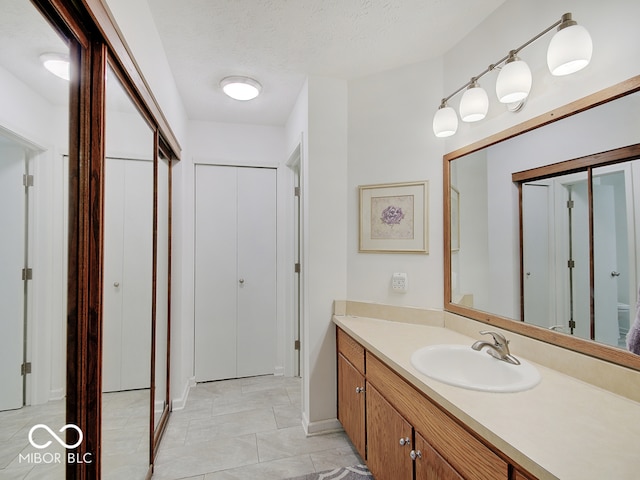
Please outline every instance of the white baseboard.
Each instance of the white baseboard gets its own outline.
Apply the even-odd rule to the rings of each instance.
[[[284,376],[284,367],[280,366],[276,366],[274,370],[274,376]]]
[[[343,431],[343,427],[337,419],[337,418],[313,422],[309,422],[309,421],[305,413],[303,411],[302,420],[302,425],[305,432],[306,436],[314,436]]]
[[[49,399],[49,401],[58,400],[62,400],[65,396],[65,394],[64,389],[60,388],[61,389],[56,389],[50,390]]]
[[[189,378],[183,389],[181,396],[177,398],[173,398],[171,408],[172,411],[181,410],[185,408],[189,393],[191,388],[196,385],[195,376]]]

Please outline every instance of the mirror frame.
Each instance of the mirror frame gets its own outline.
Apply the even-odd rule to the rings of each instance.
[[[450,221],[451,217],[450,184],[451,173],[450,162],[471,153],[563,119],[632,93],[640,91],[640,75],[629,79],[536,117],[491,136],[451,152],[443,156],[443,214],[444,252],[444,310],[547,343],[628,368],[640,371],[640,357],[622,349],[575,337],[505,317],[459,305],[451,302],[451,230]]]

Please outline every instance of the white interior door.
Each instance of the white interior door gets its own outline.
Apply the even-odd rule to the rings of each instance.
[[[523,184],[523,258],[524,280],[524,321],[540,326],[549,327],[556,324],[555,313],[553,278],[551,266],[552,259],[552,236],[550,231],[553,220],[550,216],[550,189],[548,185],[538,184]]]
[[[20,408],[23,404],[23,395],[21,369],[23,358],[24,306],[24,283],[22,279],[22,270],[25,258],[25,189],[23,185],[23,175],[25,171],[25,158],[23,149],[14,148],[0,148],[0,197],[2,201],[0,212],[0,223],[2,230],[0,237],[0,297],[2,306],[0,310],[0,410]]]
[[[573,282],[572,296],[573,312],[573,318],[575,325],[574,335],[587,339],[591,339],[590,308],[590,286],[589,219],[589,206],[587,186],[587,181],[580,181],[570,186],[573,207],[571,211],[571,231],[569,240],[571,244],[572,256],[575,265],[572,272]]]
[[[105,184],[105,209],[103,326],[103,391],[117,391],[150,387],[153,238],[153,162],[109,158],[106,163]]]
[[[236,168],[197,165],[195,175],[196,179],[195,226],[195,373],[196,381],[205,381],[227,378],[234,378],[236,374],[236,355],[237,347],[235,338],[237,310],[237,298],[236,249],[237,241]]]
[[[616,212],[615,204],[614,191],[613,185],[599,185],[595,176],[593,188],[594,263],[594,282],[595,340],[609,345],[618,346],[619,331],[617,305],[618,301],[617,278],[612,272],[617,272]]]
[[[238,173],[238,238],[237,257],[238,273],[237,376],[241,377],[274,373],[276,352],[276,185],[275,170],[260,168],[239,168]]]
[[[273,373],[275,366],[276,336],[276,171],[269,169],[196,165],[195,233],[195,372],[197,382]]]

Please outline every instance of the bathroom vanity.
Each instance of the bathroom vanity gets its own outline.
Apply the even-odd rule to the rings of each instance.
[[[627,419],[640,417],[640,404],[636,401],[576,379],[530,359],[541,372],[542,382],[531,389],[519,392],[497,393],[471,390],[445,384],[424,375],[413,367],[410,360],[412,352],[427,345],[450,344],[470,345],[480,336],[471,332],[479,326],[475,322],[443,312],[430,312],[426,321],[412,319],[410,323],[343,313],[332,317],[336,327],[338,384],[338,418],[355,447],[377,480],[468,479],[499,479],[503,480],[636,478],[640,463],[634,447],[640,440],[640,427]],[[527,341],[507,332],[506,336],[512,341],[512,352],[517,358]],[[627,382],[624,371],[619,381]]]

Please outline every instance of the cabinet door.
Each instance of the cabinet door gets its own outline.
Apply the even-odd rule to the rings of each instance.
[[[428,444],[420,434],[416,432],[415,437],[415,451],[419,453],[415,461],[416,480],[463,480],[463,478]]]
[[[364,377],[345,359],[343,355],[338,354],[338,419],[360,455],[364,459],[366,454],[365,447],[365,394],[363,390],[365,385]]]
[[[411,449],[412,427],[382,396],[371,384],[367,384],[366,397],[366,403],[367,413],[366,417],[367,439],[367,466],[376,480],[411,480],[413,476],[413,463],[410,456]]]

